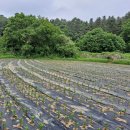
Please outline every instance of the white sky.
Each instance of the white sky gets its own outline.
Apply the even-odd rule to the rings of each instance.
[[[83,20],[88,20],[91,18],[97,18],[97,17],[106,15],[107,16],[121,16],[125,15],[129,10],[130,12],[130,0],[0,0],[0,14],[2,14],[8,17],[9,16],[11,16],[18,12],[22,12],[26,14],[40,15],[40,16],[44,17],[48,17],[49,19],[54,18],[59,18],[72,19],[73,17],[77,17]]]

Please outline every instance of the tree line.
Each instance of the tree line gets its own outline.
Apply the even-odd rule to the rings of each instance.
[[[50,20],[50,22],[54,24],[56,26],[60,27],[61,30],[64,31],[67,36],[71,37],[72,40],[76,41],[80,39],[80,37],[87,33],[87,32],[92,30],[96,28],[102,28],[104,31],[112,33],[118,35],[120,35],[122,31],[122,26],[124,22],[125,21],[129,19],[130,19],[130,12],[127,12],[125,16],[121,17],[117,17],[117,18],[113,16],[109,16],[108,19],[106,16],[100,17],[98,17],[95,21],[92,17],[89,21],[84,21],[78,18],[76,18],[76,17],[69,21],[68,21],[64,19],[60,19],[58,18]]]
[[[89,22],[87,21],[83,21],[78,18],[73,18],[72,20],[68,21],[64,19],[53,19],[49,20],[45,18],[33,16],[34,15],[26,15],[22,13],[16,13],[15,16],[8,18],[0,14],[0,48],[5,51],[10,52],[16,55],[20,55],[28,57],[34,55],[40,56],[59,55],[57,56],[71,57],[76,56],[77,52],[79,51],[102,52],[107,51],[111,52],[113,51],[117,51],[130,52],[130,11],[123,17],[119,17],[115,18],[114,16],[109,16],[107,19],[104,15],[101,19],[99,16],[95,21],[91,18]]]

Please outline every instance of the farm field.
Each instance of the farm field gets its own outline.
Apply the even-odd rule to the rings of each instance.
[[[26,130],[130,130],[130,66],[124,65],[120,65],[100,63],[92,63],[77,61],[39,60],[32,60],[4,59],[0,59],[0,130],[17,130],[21,129]]]

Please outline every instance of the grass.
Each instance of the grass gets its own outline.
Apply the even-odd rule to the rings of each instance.
[[[41,60],[60,60],[75,61],[81,61],[92,62],[107,63],[119,64],[130,65],[130,53],[126,53],[112,52],[95,53],[86,52],[80,52],[80,54],[78,54],[78,56],[74,58],[63,58],[55,56],[47,57],[36,57],[36,59]],[[115,59],[111,59],[111,56],[116,56],[117,58]]]
[[[13,55],[14,54],[4,53],[0,53],[0,59],[11,58],[17,58],[17,56]]]
[[[105,63],[122,64],[125,65],[130,65],[130,60],[124,59],[113,60],[113,61],[109,59],[97,58],[60,58],[60,57],[46,58],[40,57],[35,59],[42,60],[55,60],[70,61],[81,61],[90,62]]]
[[[116,60],[111,63],[118,64],[130,65],[130,60],[124,59],[119,59],[121,60]]]
[[[125,53],[123,54],[124,58],[129,59],[130,59],[130,53]]]
[[[47,60],[61,60],[76,61],[81,61],[92,62],[107,63],[119,64],[130,65],[130,53],[126,53],[112,52],[95,53],[86,52],[80,52],[77,57],[71,58],[65,58],[56,56],[44,57],[33,57],[29,59]],[[0,53],[0,59],[8,59],[12,58],[15,59],[23,59],[23,57],[13,55],[13,54],[6,53],[2,54],[4,53]],[[111,59],[111,56],[115,56],[119,58]]]
[[[113,52],[109,52],[97,53],[84,52],[80,52],[79,57],[80,61],[81,60],[92,62],[97,62],[108,63],[121,64],[130,65],[130,53]]]

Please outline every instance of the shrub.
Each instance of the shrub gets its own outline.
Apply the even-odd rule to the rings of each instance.
[[[6,50],[4,46],[4,44],[5,42],[3,37],[0,37],[0,53],[2,53],[6,52]]]
[[[97,52],[103,52],[110,51],[108,52],[116,51],[118,50],[123,51],[125,47],[125,43],[122,38],[111,33],[104,32],[101,28],[98,28],[94,29],[83,36],[79,41],[77,45],[79,46],[82,51]]]
[[[73,44],[67,44],[63,46],[58,47],[58,49],[57,49],[59,53],[60,56],[68,57],[72,57],[76,56],[77,51],[77,47],[75,47],[75,44],[71,43]]]
[[[22,46],[21,50],[22,52],[22,56],[29,57],[30,57],[30,56],[32,53],[33,47],[31,46],[32,45],[26,44]]]
[[[34,55],[43,56],[47,56],[55,54],[60,54],[61,56],[65,56],[69,57],[70,56],[74,56],[76,53],[76,49],[75,45],[70,39],[65,36],[63,32],[57,27],[56,27],[52,24],[46,19],[37,18],[34,16],[28,15],[30,16],[25,16],[22,12],[21,14],[17,14],[13,17],[9,18],[9,19],[4,32],[4,37],[6,42],[5,46],[7,49],[15,54],[25,56],[30,56]]]
[[[64,35],[59,35],[57,38],[56,42],[58,43],[56,47],[56,50],[59,55],[65,57],[72,57],[76,56],[78,51],[78,47],[76,47],[74,42]]]

